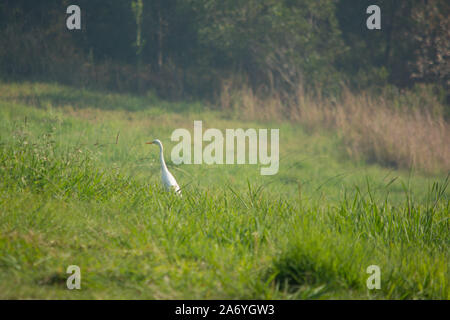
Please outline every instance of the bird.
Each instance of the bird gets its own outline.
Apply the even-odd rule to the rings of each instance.
[[[166,165],[164,158],[163,150],[163,146],[161,141],[157,139],[156,139],[151,142],[146,142],[146,144],[153,144],[158,146],[160,150],[160,154],[161,172],[162,181],[167,192],[168,191],[174,191],[177,195],[181,196],[181,190],[176,180],[172,174],[171,174]]]

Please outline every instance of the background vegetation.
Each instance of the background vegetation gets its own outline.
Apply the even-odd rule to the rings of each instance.
[[[119,0],[107,3],[97,0],[77,0],[82,12],[82,30],[69,32],[66,27],[66,11],[69,1],[51,1],[31,2],[23,0],[5,1],[0,4],[0,47],[4,48],[0,55],[0,72],[4,78],[19,78],[59,81],[81,87],[93,87],[112,90],[142,92],[152,91],[165,98],[176,99],[190,97],[214,97],[222,88],[223,80],[233,80],[239,85],[245,83],[261,93],[295,92],[300,84],[308,90],[328,96],[338,96],[344,85],[356,90],[394,85],[401,89],[410,88],[419,83],[433,84],[433,89],[441,102],[448,101],[449,71],[450,6],[446,0],[429,1],[417,0],[402,2],[386,0],[381,1],[277,0],[220,1],[216,0],[168,0],[146,1]],[[366,28],[366,8],[372,4],[380,5],[382,15],[382,29],[373,31]]]

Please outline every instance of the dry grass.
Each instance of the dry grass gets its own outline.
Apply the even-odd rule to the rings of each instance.
[[[254,92],[250,87],[244,84],[238,86],[232,81],[223,81],[222,88],[218,99],[221,109],[231,114],[239,115],[239,118],[244,119],[263,120],[261,121],[274,120],[282,120],[286,111],[286,107],[282,102],[279,96],[275,93],[270,96],[262,97]]]
[[[313,98],[307,95],[300,87],[295,98],[283,102],[278,95],[274,94],[262,99],[249,88],[244,86],[237,90],[229,83],[225,83],[219,100],[223,109],[231,111],[239,111],[239,118],[263,120],[288,120],[302,124],[307,130],[319,130],[324,129],[337,131],[344,143],[346,151],[351,158],[399,168],[413,168],[432,173],[450,171],[450,124],[444,120],[442,113],[436,112],[436,105],[421,105],[417,103],[413,107],[404,102],[389,100],[382,96],[374,98],[365,93],[356,95],[345,89],[339,101],[328,99]],[[426,101],[431,99],[421,99]]]
[[[344,103],[337,105],[335,112],[336,126],[347,146],[348,153],[354,158],[360,158],[379,163],[404,168],[418,168],[428,172],[450,171],[450,127],[441,116],[432,116],[426,108],[412,110],[406,106],[399,108],[393,108],[383,99],[374,100],[364,95],[358,96],[346,94],[344,98]]]

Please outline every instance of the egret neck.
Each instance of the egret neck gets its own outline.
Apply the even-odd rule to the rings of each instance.
[[[158,143],[154,143],[157,144],[159,146],[160,152],[160,156],[161,170],[164,171],[168,171],[168,168],[167,167],[164,159],[163,148],[162,144]]]

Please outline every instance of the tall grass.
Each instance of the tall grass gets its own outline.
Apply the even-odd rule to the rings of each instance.
[[[443,106],[424,89],[418,97],[416,93],[406,93],[390,98],[387,93],[381,94],[375,98],[373,94],[363,93],[355,94],[344,88],[340,99],[328,98],[323,98],[305,93],[300,85],[295,97],[282,98],[276,93],[267,95],[263,98],[248,87],[244,86],[238,89],[229,83],[224,82],[219,100],[223,109],[248,119],[269,120],[288,120],[298,123],[311,130],[327,129],[336,132],[342,139],[345,145],[345,151],[353,159],[379,163],[385,165],[400,168],[414,168],[433,173],[450,171],[450,125],[444,118]]]
[[[18,121],[7,117],[3,119],[0,138],[0,298],[164,298],[168,299],[217,298],[249,299],[338,298],[449,299],[448,267],[450,230],[448,188],[449,178],[440,180],[430,187],[426,201],[417,201],[409,188],[405,184],[403,204],[392,203],[388,196],[377,199],[370,184],[345,191],[337,203],[272,194],[250,180],[245,188],[204,185],[185,187],[183,199],[164,192],[159,186],[121,174],[102,164],[89,146],[61,144],[53,122],[35,118]],[[82,290],[75,292],[65,289],[65,267],[73,264],[80,265],[82,272]],[[366,286],[366,267],[375,264],[382,269],[382,290],[369,291]],[[36,114],[48,119],[44,110],[36,110]],[[59,130],[68,130],[62,124]]]

